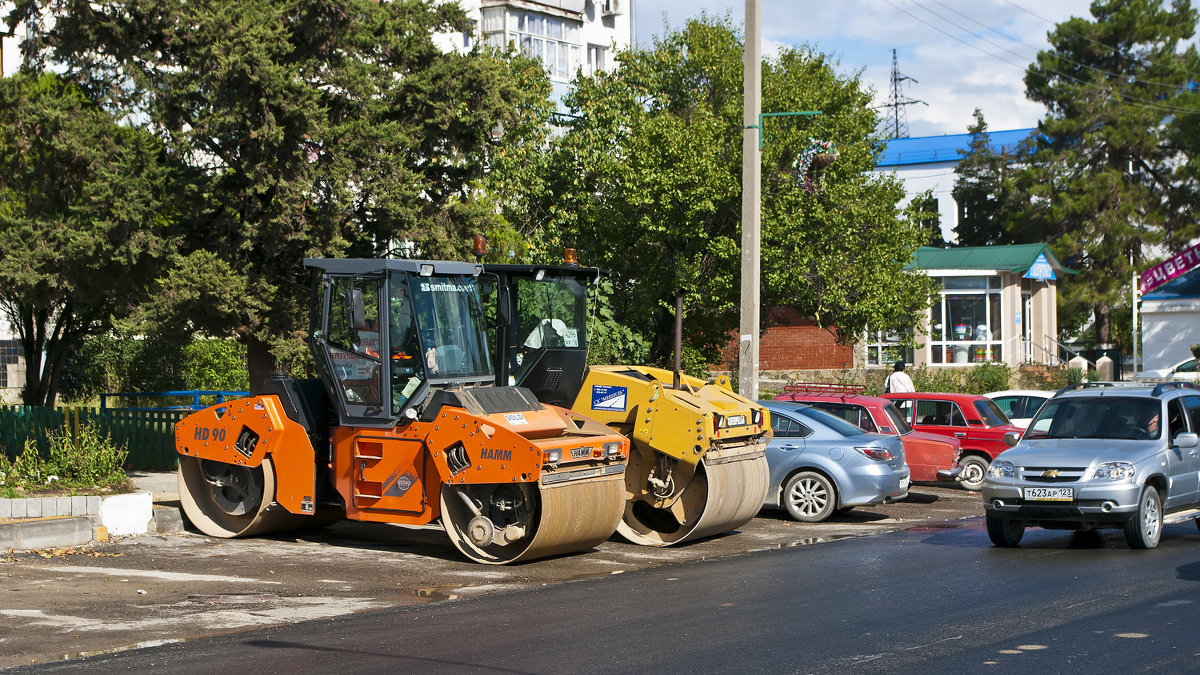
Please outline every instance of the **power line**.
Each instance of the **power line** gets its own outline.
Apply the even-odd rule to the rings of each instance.
[[[1022,69],[1027,67],[1023,64],[1016,63],[988,51],[938,26],[933,24],[895,4],[892,0],[882,0],[888,5],[920,23],[945,35],[991,58]],[[1120,98],[1126,103],[1133,106],[1162,112],[1180,114],[1195,114],[1199,111],[1195,108],[1182,108],[1163,104],[1131,96],[1123,93],[1119,93]],[[1097,87],[1066,73],[1048,68],[1043,71],[1080,85],[1083,89],[1102,94],[1112,94],[1117,92]]]
[[[1045,51],[1043,48],[1026,43],[1017,38],[1012,37],[969,16],[938,0],[930,0],[935,4],[939,5],[949,11],[1010,41],[1039,53]],[[1112,72],[1070,59],[1055,50],[1055,55],[1061,60],[1080,68],[1092,71],[1113,79],[1121,79],[1119,75]],[[1180,85],[1143,79],[1133,78],[1131,82],[1162,87],[1172,90],[1178,90]],[[1065,31],[1088,41],[1107,50],[1112,49],[1111,45],[1105,45],[1076,32]],[[921,8],[943,20],[947,19],[925,7]],[[1059,25],[1030,12],[1032,16],[1057,26]],[[1009,53],[1021,57],[1013,51],[1004,49]],[[947,20],[947,22],[958,27],[962,27]],[[1018,7],[1011,2],[1003,0],[1009,4]]]

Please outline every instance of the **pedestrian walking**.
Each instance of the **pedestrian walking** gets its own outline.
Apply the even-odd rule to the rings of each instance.
[[[897,360],[894,365],[894,372],[887,377],[884,386],[884,393],[904,393],[915,392],[915,387],[910,377],[905,371],[905,364],[903,360]]]

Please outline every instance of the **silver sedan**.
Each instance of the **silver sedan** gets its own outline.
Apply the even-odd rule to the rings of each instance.
[[[784,508],[795,521],[818,522],[856,506],[897,501],[907,496],[910,480],[910,471],[905,460],[902,441],[898,436],[870,433],[840,418],[815,408],[792,402],[760,402],[769,409],[774,436],[766,451],[770,472],[771,485],[764,505]]]

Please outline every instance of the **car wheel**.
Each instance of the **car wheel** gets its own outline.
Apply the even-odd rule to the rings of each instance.
[[[965,455],[960,458],[959,463],[962,468],[959,479],[960,485],[966,490],[976,491],[982,488],[989,464],[988,460],[977,455]]]
[[[1135,517],[1124,524],[1124,532],[1126,540],[1131,549],[1150,549],[1156,547],[1160,539],[1163,526],[1163,516],[1161,496],[1154,486],[1146,486],[1143,490]]]
[[[1016,547],[1022,539],[1025,529],[1024,521],[1002,519],[987,515],[986,520],[987,533],[992,543],[999,547]]]
[[[786,510],[793,519],[803,522],[820,522],[830,518],[837,505],[837,492],[830,480],[818,473],[805,471],[796,474],[787,481],[783,493],[783,500]]]

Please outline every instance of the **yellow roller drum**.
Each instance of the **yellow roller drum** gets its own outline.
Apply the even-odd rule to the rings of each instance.
[[[306,527],[319,527],[337,519],[339,513],[329,514],[330,517],[292,514],[274,503],[276,488],[276,473],[270,457],[265,458],[259,466],[253,468],[181,455],[177,478],[179,495],[184,512],[190,522],[202,532],[210,536],[221,538],[243,537]]]
[[[614,533],[620,520],[625,496],[624,478],[620,473],[610,476],[573,481],[548,486],[529,483],[513,485],[443,485],[440,498],[442,524],[454,545],[471,560],[487,564],[506,564],[591,549],[607,539]]]
[[[700,462],[693,477],[669,508],[655,508],[639,486],[645,483],[649,469],[644,454],[634,451],[627,474],[631,497],[626,504],[624,515],[617,529],[621,536],[635,544],[650,546],[668,546],[733,530],[750,521],[762,507],[768,487],[769,469],[765,456],[761,451],[724,458],[720,452],[709,452]]]

